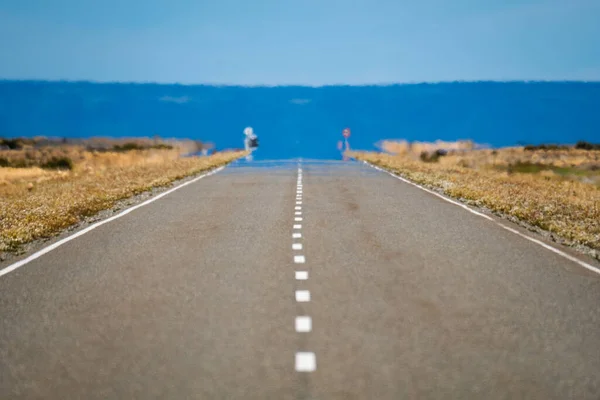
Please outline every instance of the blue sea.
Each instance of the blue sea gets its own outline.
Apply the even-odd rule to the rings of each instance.
[[[159,135],[166,138],[190,138],[215,143],[217,149],[243,148],[243,129],[248,126],[253,127],[261,142],[254,159],[283,159],[300,157],[315,159],[339,159],[338,141],[342,139],[342,130],[348,126],[351,130],[350,145],[353,149],[376,150],[375,143],[383,139],[400,139],[426,141],[467,139],[494,147],[527,144],[553,143],[570,144],[580,140],[600,142],[600,83],[570,82],[471,82],[405,84],[385,86],[261,87],[72,82],[0,81],[0,137],[41,136],[76,138],[96,136],[124,137]]]

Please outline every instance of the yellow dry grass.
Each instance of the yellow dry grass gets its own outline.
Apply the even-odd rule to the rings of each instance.
[[[180,158],[177,151],[165,150],[142,150],[123,153],[97,153],[81,152],[72,171],[48,171],[37,168],[0,168],[0,247],[0,251],[15,251],[23,244],[39,238],[49,237],[88,216],[113,206],[117,201],[153,188],[166,185],[175,180],[226,164],[244,155],[244,152],[219,153],[205,157]]]
[[[512,174],[490,167],[494,162],[501,163],[517,162],[519,158],[523,160],[538,160],[559,163],[570,166],[587,164],[597,159],[597,152],[581,152],[573,150],[567,157],[563,154],[546,155],[527,152],[520,149],[497,150],[495,157],[490,150],[469,152],[465,154],[442,157],[438,163],[425,163],[407,154],[396,155],[368,152],[351,152],[351,156],[374,164],[399,174],[417,183],[439,188],[446,194],[507,215],[513,216],[533,225],[554,233],[574,244],[581,244],[596,249],[600,249],[600,189],[597,185],[559,176],[550,171],[533,174]]]
[[[475,143],[471,141],[464,141],[448,142],[439,140],[433,143],[423,142],[409,142],[405,140],[384,140],[377,143],[376,146],[386,152],[397,154],[415,154],[417,155],[424,151],[429,152],[440,149],[453,150],[473,150],[475,147]]]

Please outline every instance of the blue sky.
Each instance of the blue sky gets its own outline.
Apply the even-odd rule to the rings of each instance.
[[[299,84],[316,86],[327,84],[371,84],[465,80],[600,80],[600,1],[596,0],[365,0],[167,0],[0,0],[0,79],[46,79],[259,85]]]

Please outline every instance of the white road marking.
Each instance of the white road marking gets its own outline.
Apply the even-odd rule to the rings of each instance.
[[[556,248],[507,226],[486,215],[471,209],[465,205],[453,200],[447,198],[437,193],[386,170],[376,166],[368,162],[362,161],[366,164],[379,171],[384,172],[396,178],[443,199],[448,202],[463,208],[470,212],[493,222],[497,225],[528,240],[541,246],[595,273],[600,274],[600,268],[595,267]]]
[[[295,320],[295,326],[296,332],[310,332],[312,329],[312,320],[310,316],[297,316]]]
[[[309,302],[310,300],[310,292],[307,290],[297,290],[295,293],[295,297],[297,302]]]
[[[307,280],[308,278],[308,271],[297,271],[296,270],[295,275],[296,280]]]
[[[302,225],[300,224],[294,224],[293,227],[295,229],[301,229],[302,227]]]
[[[131,207],[114,216],[98,222],[61,240],[46,247],[36,252],[24,259],[10,265],[0,271],[0,277],[9,273],[21,267],[63,245],[105,224],[122,217],[137,209],[147,205],[181,188],[196,182],[201,179],[217,173],[224,169],[227,166],[222,166],[210,172],[206,173],[155,196],[137,205]]]
[[[311,372],[316,370],[316,357],[314,352],[297,352],[295,358],[295,369],[299,372]],[[312,318],[309,316],[297,316],[295,319],[295,331],[301,333],[312,332]],[[295,221],[302,221],[302,217],[297,217],[302,214],[301,208],[302,191],[301,170],[299,165],[298,173],[296,205],[295,210]],[[295,290],[295,298],[297,302],[310,302],[310,290]],[[296,271],[295,276],[296,280],[308,280],[308,271]],[[302,264],[306,262],[304,255],[295,255],[294,262],[298,264]],[[302,250],[304,246],[300,243],[292,243],[292,250]],[[302,237],[301,233],[293,233],[292,238],[298,239]],[[302,225],[294,225],[294,227],[300,229]]]
[[[524,234],[514,229],[497,222],[496,222],[499,226],[526,239],[539,245],[567,259],[574,262],[583,267],[595,273],[600,274],[600,269],[593,266],[582,261],[547,244],[541,241]]]
[[[295,367],[296,371],[301,372],[312,372],[316,370],[316,358],[314,353],[310,352],[297,352],[295,358]]]

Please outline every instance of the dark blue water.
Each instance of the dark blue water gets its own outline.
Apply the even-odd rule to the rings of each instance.
[[[37,135],[67,137],[112,136],[154,136],[188,138],[214,142],[218,149],[243,147],[243,128],[251,125],[260,139],[260,147],[255,154],[255,159],[319,158],[341,158],[336,146],[346,125],[352,129],[350,143],[353,148],[372,149],[378,140],[400,138],[425,141],[469,139],[494,146],[549,142],[556,143],[573,143],[579,140],[600,142],[600,83],[528,83],[522,82],[500,83],[488,82],[396,85],[392,86],[335,86],[318,88],[300,87],[227,87],[139,84],[101,84],[87,83],[2,81],[0,85],[0,136],[33,136]]]

